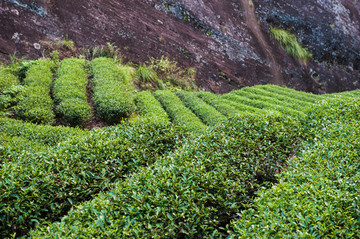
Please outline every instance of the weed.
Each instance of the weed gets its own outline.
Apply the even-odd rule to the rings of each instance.
[[[271,34],[279,43],[286,51],[287,53],[291,55],[295,58],[305,61],[305,62],[312,58],[312,54],[300,45],[295,35],[285,30],[273,27],[270,30]]]

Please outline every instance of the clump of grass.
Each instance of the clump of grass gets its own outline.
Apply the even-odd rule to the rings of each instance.
[[[158,78],[157,73],[150,67],[145,66],[147,65],[140,65],[138,68],[136,73],[138,78],[139,79],[143,82],[151,83],[152,82],[156,82]]]
[[[271,34],[279,43],[286,51],[287,53],[291,55],[295,58],[305,61],[305,62],[312,58],[312,54],[299,43],[295,35],[285,30],[274,27],[273,26],[270,30]]]

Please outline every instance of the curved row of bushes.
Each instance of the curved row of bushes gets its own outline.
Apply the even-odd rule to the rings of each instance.
[[[225,116],[220,113],[213,107],[209,105],[199,98],[192,92],[182,91],[180,91],[175,94],[182,100],[182,101],[185,105],[187,107],[193,111],[202,121],[204,123],[207,125],[212,126],[219,123],[223,122],[227,120]]]
[[[136,105],[139,112],[141,114],[146,118],[150,120],[157,120],[165,122],[169,122],[169,120],[168,116],[166,112],[162,107],[162,106],[158,100],[154,97],[150,91],[144,91],[137,93],[134,100],[135,100]]]
[[[207,128],[195,114],[185,106],[179,98],[172,92],[168,90],[159,90],[154,93],[155,98],[161,103],[163,107],[166,111],[173,122],[177,125],[184,127],[186,130],[194,132],[202,132]]]
[[[240,90],[243,92],[247,92],[251,93],[265,97],[268,99],[270,98],[275,102],[280,105],[284,105],[292,108],[299,111],[306,111],[308,107],[310,107],[314,104],[309,102],[286,96],[283,95],[278,93],[267,91],[266,90],[254,87],[245,87]]]
[[[17,161],[21,158],[26,158],[33,157],[33,154],[46,152],[47,150],[51,150],[51,147],[55,147],[63,141],[68,140],[74,137],[79,137],[84,136],[89,132],[80,129],[65,127],[62,126],[56,127],[45,125],[36,125],[13,119],[5,118],[0,118],[0,134],[1,138],[0,149],[0,162],[8,162]]]
[[[53,77],[52,71],[53,63],[47,60],[40,60],[32,64],[26,73],[26,77],[24,80],[24,84],[27,86],[25,90],[21,95],[21,99],[17,106],[14,109],[17,117],[24,120],[34,123],[41,124],[53,124],[55,121],[55,116],[53,112],[53,101],[50,96],[50,89],[52,85]]]
[[[19,84],[19,82],[16,76],[9,71],[9,69],[5,68],[4,68],[0,66],[0,94],[10,88],[18,84]]]
[[[63,141],[69,140],[74,137],[82,137],[86,135],[89,131],[70,127],[60,126],[55,127],[47,125],[36,125],[18,120],[6,118],[0,118],[0,131],[11,137],[20,137],[32,142],[37,142],[51,147],[56,146]]]
[[[304,101],[311,102],[309,103],[314,103],[319,100],[323,99],[325,96],[316,95],[307,93],[284,87],[282,87],[275,85],[258,85],[253,87],[258,88],[266,90],[266,91],[278,93],[285,96],[292,98],[298,99]]]
[[[61,121],[66,124],[74,126],[77,125],[84,126],[91,119],[92,115],[92,110],[90,106],[87,101],[87,89],[88,79],[87,74],[85,70],[85,60],[73,58],[69,58],[62,61],[59,66],[57,73],[57,79],[54,84],[53,92],[56,105],[56,110],[57,114],[61,117]]]
[[[241,113],[241,110],[238,110],[235,106],[234,107],[235,103],[231,104],[231,103],[224,101],[226,100],[221,99],[221,97],[215,94],[208,92],[197,92],[196,95],[201,99],[208,104],[212,106],[219,112],[228,117],[232,117],[236,116]]]
[[[339,97],[334,99],[329,99],[317,105],[309,112],[308,125],[308,131],[312,132],[311,141],[306,144],[302,155],[291,160],[287,169],[279,175],[280,182],[271,188],[258,193],[258,197],[251,208],[239,214],[239,219],[232,222],[232,238],[360,238],[360,222],[359,218],[360,212],[360,189],[359,185],[360,177],[360,163],[359,159],[360,145],[360,110],[360,98]]]
[[[270,97],[268,97],[240,90],[235,90],[228,94],[222,96],[225,97],[228,95],[235,95],[238,97],[233,97],[232,99],[240,103],[251,106],[261,109],[266,109],[275,110],[293,117],[305,117],[305,115],[302,111],[294,110],[293,107],[287,105],[287,104]]]
[[[5,238],[11,235],[20,236],[26,234],[31,227],[46,221],[51,222],[58,219],[63,215],[74,205],[85,200],[89,200],[95,194],[102,191],[111,189],[114,182],[120,180],[127,174],[142,166],[147,166],[153,163],[156,158],[174,149],[183,137],[183,133],[167,123],[140,121],[133,123],[124,123],[119,126],[93,131],[84,136],[74,137],[69,140],[57,145],[53,150],[48,150],[40,154],[25,154],[14,161],[2,164],[0,168],[0,225],[0,237]]]
[[[154,165],[140,170],[125,181],[117,183],[112,191],[104,193],[92,200],[76,207],[59,222],[43,226],[32,232],[32,238],[213,238],[226,237],[227,233],[225,227],[236,214],[240,210],[251,200],[254,192],[266,181],[273,181],[279,168],[294,151],[302,133],[299,127],[299,123],[287,117],[276,115],[255,114],[254,116],[232,119],[212,131],[200,136],[194,140],[190,140],[168,157],[158,158]]]
[[[97,113],[102,118],[111,124],[120,122],[122,118],[130,116],[135,110],[135,105],[133,101],[133,95],[132,90],[129,86],[129,84],[125,84],[123,75],[126,71],[120,69],[113,59],[100,57],[91,61],[91,72],[93,76],[92,83],[93,81],[93,97]]]
[[[11,72],[9,68],[4,68],[0,66],[0,114],[1,116],[2,112],[8,109],[16,104],[18,100],[16,96],[20,93],[22,89],[16,76]]]

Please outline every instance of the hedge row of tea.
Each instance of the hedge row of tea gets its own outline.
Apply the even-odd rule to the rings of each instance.
[[[52,85],[53,79],[53,75],[52,71],[53,63],[47,60],[40,60],[33,63],[30,67],[26,73],[26,77],[24,80],[24,84],[27,86],[24,92],[22,93],[20,101],[14,110],[17,117],[23,120],[30,122],[41,124],[53,124],[55,121],[55,116],[53,112],[53,101],[50,96],[50,89]]]
[[[17,100],[13,98],[23,89],[19,86],[19,82],[17,78],[11,71],[9,68],[1,67],[0,68],[0,115],[6,111],[7,109],[11,107],[17,103]]]
[[[360,189],[359,185],[360,177],[360,163],[359,159],[360,139],[360,102],[359,98],[340,97],[325,101],[313,108],[309,114],[308,123],[308,130],[312,136],[305,146],[305,151],[298,157],[291,160],[288,169],[279,175],[280,182],[270,189],[258,193],[258,197],[251,209],[246,210],[240,213],[239,218],[232,223],[232,238],[269,238],[273,237],[284,238],[360,238],[360,222],[359,218],[360,212]]]
[[[226,121],[226,117],[219,112],[213,107],[207,104],[202,100],[196,96],[194,92],[179,91],[176,95],[181,99],[185,106],[192,110],[205,124],[210,126]]]
[[[97,112],[103,119],[109,123],[119,123],[122,119],[130,116],[135,110],[135,106],[133,99],[132,89],[129,88],[129,85],[124,82],[125,76],[123,75],[125,71],[122,71],[113,59],[100,57],[91,61],[91,72],[93,76],[92,82],[93,84],[93,98]]]
[[[154,93],[155,98],[161,103],[163,107],[166,111],[171,119],[174,123],[183,127],[188,131],[199,132],[206,130],[206,126],[202,122],[191,110],[187,108],[177,96],[172,92],[168,90],[159,90]]]
[[[182,139],[184,133],[168,123],[141,121],[133,123],[124,123],[118,126],[101,129],[94,131],[83,131],[78,129],[63,127],[53,127],[34,125],[8,119],[0,119],[1,131],[6,137],[1,139],[0,154],[1,163],[0,172],[0,237],[5,238],[11,235],[21,236],[27,233],[30,228],[41,222],[59,220],[75,204],[92,198],[96,193],[113,188],[113,183],[120,180],[130,173],[143,166],[147,166],[153,163],[154,159],[173,150]],[[15,139],[19,144],[11,143],[11,139]]]
[[[56,112],[60,117],[61,121],[68,125],[77,126],[75,125],[80,125],[84,126],[88,122],[89,122],[92,116],[92,110],[90,106],[87,101],[87,92],[88,78],[87,74],[85,70],[85,60],[74,58],[70,58],[64,60],[61,62],[57,72],[57,78],[54,84],[53,92],[56,105]]]
[[[157,120],[165,122],[170,122],[168,115],[164,109],[163,108],[159,101],[157,101],[150,91],[143,91],[136,94],[135,99],[136,106],[139,112],[139,113],[143,115],[141,116],[149,120],[153,120],[155,121]]]
[[[32,232],[32,238],[177,238],[181,237],[194,238],[218,237],[227,235],[225,227],[244,206],[251,201],[254,192],[266,181],[274,181],[276,172],[279,168],[294,151],[301,140],[302,133],[297,120],[277,114],[258,114],[232,119],[193,140],[190,139],[181,147],[169,156],[158,157],[154,165],[139,170],[124,181],[116,183],[110,192],[102,193],[94,199],[76,207],[59,222],[43,226]],[[161,92],[160,98],[168,92]]]

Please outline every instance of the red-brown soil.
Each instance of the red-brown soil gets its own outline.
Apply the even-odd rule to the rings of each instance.
[[[247,0],[196,0],[163,1],[159,0],[109,0],[105,1],[93,0],[1,0],[0,5],[0,59],[7,60],[16,50],[17,56],[38,57],[43,54],[47,39],[55,40],[70,39],[76,42],[77,47],[91,48],[111,42],[118,46],[125,57],[135,63],[141,63],[152,57],[167,56],[179,62],[182,67],[194,66],[197,70],[197,85],[202,89],[223,93],[244,86],[269,83],[285,85],[296,89],[318,93],[340,91],[359,88],[360,52],[359,28],[360,16],[360,3],[343,0],[333,1],[334,8],[322,6],[320,0],[290,2],[285,0],[275,1],[255,0],[252,8]],[[315,59],[305,65],[288,55],[268,34],[270,24],[289,29],[298,36],[302,43],[312,51]],[[331,39],[338,39],[333,45]],[[39,42],[43,44],[39,50]],[[321,47],[322,41],[326,47]]]

